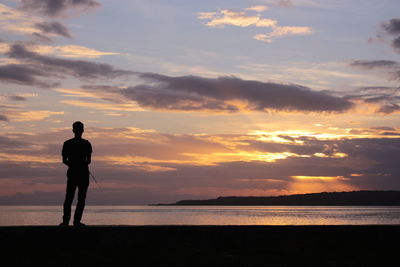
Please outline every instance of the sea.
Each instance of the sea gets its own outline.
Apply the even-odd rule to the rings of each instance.
[[[88,225],[395,225],[400,224],[400,206],[374,206],[368,207],[362,206],[86,206],[82,221]],[[52,225],[58,225],[62,219],[62,206],[0,206],[0,226]]]

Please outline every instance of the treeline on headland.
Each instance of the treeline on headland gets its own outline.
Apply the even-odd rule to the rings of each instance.
[[[289,206],[400,206],[400,191],[354,191],[350,192],[328,192],[290,195],[274,196],[249,196],[243,197],[235,196],[219,197],[215,199],[197,200],[182,200],[169,204],[156,204],[159,205],[177,205],[181,206],[186,205],[217,205],[240,206],[264,206],[276,205]]]

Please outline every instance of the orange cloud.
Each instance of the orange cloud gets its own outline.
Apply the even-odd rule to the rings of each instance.
[[[346,180],[348,179],[342,176],[291,176],[292,178],[300,180],[314,180],[329,181]]]
[[[27,121],[42,120],[51,116],[58,115],[63,115],[64,113],[65,112],[61,112],[42,110],[33,110],[31,111],[24,111],[17,113],[13,113],[9,114],[9,116],[12,120],[17,121]]]
[[[262,18],[258,15],[252,15],[254,16],[249,15],[245,12],[241,11],[222,10],[218,13],[214,12],[199,13],[198,18],[201,19],[212,19],[204,25],[211,27],[224,27],[225,25],[229,25],[241,27],[247,27],[251,26],[260,27],[273,27],[277,24],[276,20],[266,18]],[[260,6],[256,7],[252,7],[255,8],[260,9]]]
[[[0,29],[10,32],[20,34],[31,34],[37,30],[33,25],[41,20],[36,17],[30,15],[26,13],[9,7],[9,6],[0,3]]]
[[[54,157],[41,155],[39,156],[34,156],[17,154],[9,153],[0,153],[0,162],[20,162],[39,163],[59,163],[60,159],[59,158],[55,159]]]
[[[357,190],[361,180],[379,180],[372,177],[368,169],[377,164],[374,152],[361,159],[357,151],[364,151],[373,142],[372,148],[391,146],[395,142],[390,137],[386,140],[360,139],[333,139],[322,137],[302,137],[301,131],[289,138],[273,132],[271,139],[266,133],[212,135],[202,134],[164,134],[156,131],[137,128],[87,128],[84,136],[93,143],[94,151],[92,167],[97,179],[106,183],[103,187],[122,191],[128,194],[133,190],[140,188],[169,192],[173,194],[187,194],[207,196],[232,195],[264,195]],[[0,138],[1,143],[5,149],[0,155],[0,161],[10,168],[18,168],[17,172],[8,170],[11,175],[26,177],[31,174],[36,177],[42,173],[48,177],[60,175],[59,168],[63,168],[59,153],[61,142],[71,137],[70,127],[32,135],[24,133],[14,133]],[[377,127],[377,130],[393,130],[386,127]],[[298,138],[304,142],[298,143]],[[387,180],[391,177],[388,173]]]
[[[30,50],[36,53],[43,55],[53,55],[61,57],[70,58],[98,58],[103,56],[112,55],[117,55],[121,53],[113,52],[106,52],[100,51],[90,48],[84,46],[74,45],[53,46],[45,45],[30,45]],[[0,43],[0,53],[5,53],[9,51],[11,47],[11,45],[7,43]],[[34,29],[31,31],[35,31]]]
[[[311,27],[303,26],[279,26],[274,28],[272,32],[267,34],[255,34],[253,38],[257,40],[269,43],[273,41],[275,38],[279,38],[284,36],[295,35],[308,35],[313,33],[313,29]]]
[[[62,103],[80,107],[91,109],[107,110],[122,111],[144,111],[146,110],[133,103],[118,104],[108,103],[104,103],[88,102],[76,100],[61,100],[60,102]]]
[[[32,121],[38,121],[57,115],[63,115],[64,113],[63,111],[59,111],[39,110],[22,110],[23,106],[21,105],[8,105],[8,108],[7,105],[3,112],[11,121],[21,122]]]
[[[69,58],[97,58],[108,55],[117,55],[120,53],[110,52],[106,52],[100,51],[86,47],[82,46],[75,45],[53,46],[49,46],[41,45],[39,46],[32,46],[32,51],[40,54],[51,55],[59,56]]]
[[[269,9],[269,7],[264,5],[255,5],[257,6],[252,6],[244,9],[246,10],[260,12],[261,12],[265,11]]]
[[[285,36],[294,35],[308,35],[313,33],[314,31],[310,26],[278,26],[278,21],[270,18],[262,18],[260,14],[252,15],[247,14],[250,11],[254,11],[259,13],[268,10],[268,6],[258,5],[243,9],[245,11],[221,10],[218,12],[202,12],[198,13],[198,19],[203,20],[210,20],[204,24],[209,27],[216,27],[223,28],[227,25],[242,27],[263,27],[272,28],[272,32],[265,34],[257,34],[253,36],[254,39],[265,42],[270,43],[275,39]]]

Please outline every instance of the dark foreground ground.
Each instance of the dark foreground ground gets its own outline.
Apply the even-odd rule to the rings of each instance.
[[[69,227],[65,228],[47,226],[35,227],[0,227],[0,244],[1,266],[380,266],[399,266],[400,258],[400,225],[396,226],[93,226],[82,228]]]

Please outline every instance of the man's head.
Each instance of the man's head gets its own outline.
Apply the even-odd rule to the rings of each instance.
[[[72,126],[73,128],[73,133],[74,133],[76,137],[81,137],[84,131],[84,124],[82,122],[78,121],[74,122]]]

